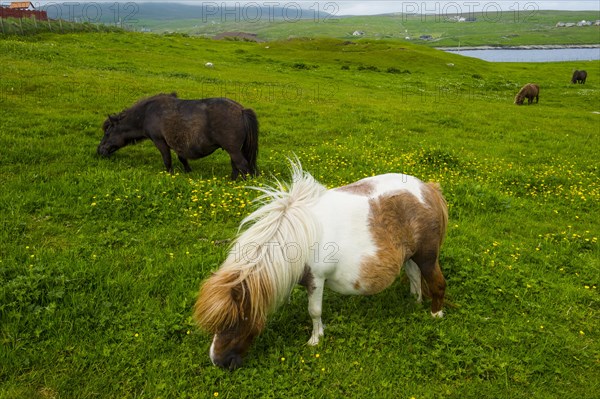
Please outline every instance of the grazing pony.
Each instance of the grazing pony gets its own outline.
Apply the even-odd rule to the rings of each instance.
[[[231,179],[235,180],[240,173],[243,177],[257,174],[256,162],[258,153],[258,123],[254,110],[245,108],[238,103],[226,98],[210,98],[199,100],[181,100],[173,93],[156,95],[142,100],[117,115],[109,115],[103,125],[104,135],[97,149],[99,155],[108,156],[124,146],[146,139],[151,139],[160,152],[167,171],[172,173],[171,148],[175,151],[186,172],[192,171],[187,159],[197,159],[209,155],[220,147],[230,154],[232,170]]]
[[[414,177],[401,174],[387,174],[366,178],[346,186],[328,190],[297,164],[292,163],[292,184],[278,183],[278,187],[260,188],[262,205],[242,221],[240,228],[251,224],[235,241],[228,256],[220,268],[202,284],[194,311],[194,317],[200,327],[214,335],[209,353],[213,364],[232,370],[241,366],[243,357],[254,339],[265,327],[267,316],[278,308],[290,294],[296,283],[306,287],[308,294],[308,311],[314,325],[308,345],[317,345],[324,332],[321,319],[323,290],[325,286],[339,293],[366,295],[375,294],[390,286],[404,267],[410,281],[410,290],[420,303],[422,298],[422,278],[425,284],[423,291],[432,297],[431,314],[435,317],[443,317],[443,305],[446,283],[439,264],[439,254],[447,226],[447,207],[438,184],[423,182]]]
[[[528,104],[532,104],[534,97],[537,104],[539,101],[539,86],[535,84],[529,83],[524,85],[517,94],[513,102],[518,105],[522,105],[526,97],[528,100]]]
[[[585,84],[587,76],[587,72],[584,70],[575,70],[572,77],[571,82],[573,84],[579,83],[581,84]]]

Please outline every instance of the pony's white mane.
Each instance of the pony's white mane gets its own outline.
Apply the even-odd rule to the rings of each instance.
[[[247,281],[249,277],[268,279],[273,292],[265,293],[272,298],[268,312],[272,311],[288,297],[292,289],[301,279],[309,253],[309,249],[316,241],[318,222],[309,210],[309,206],[319,199],[327,189],[315,180],[308,172],[303,171],[300,163],[297,159],[296,162],[291,161],[292,182],[288,184],[275,180],[275,186],[259,187],[250,187],[264,193],[255,200],[262,205],[242,221],[240,229],[249,226],[235,241],[227,258],[221,268],[239,273],[238,281]]]

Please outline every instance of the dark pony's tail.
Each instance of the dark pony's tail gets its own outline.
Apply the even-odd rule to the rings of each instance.
[[[258,140],[259,126],[256,114],[252,109],[246,108],[248,109],[243,109],[242,113],[244,121],[244,127],[246,135],[242,148],[242,153],[249,165],[249,173],[254,176],[258,175],[257,163],[258,151]]]

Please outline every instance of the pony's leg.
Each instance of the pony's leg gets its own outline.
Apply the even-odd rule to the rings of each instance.
[[[191,172],[191,167],[190,167],[187,159],[182,157],[181,155],[178,155],[178,158],[180,162],[181,162],[184,167],[184,169],[186,173]]]
[[[312,334],[310,340],[308,341],[308,345],[315,346],[319,343],[320,339],[324,334],[324,327],[321,320],[322,310],[322,301],[324,285],[324,280],[318,280],[314,279],[312,289],[308,293],[308,308],[309,314],[312,320],[313,326]]]
[[[235,180],[241,172],[242,177],[245,178],[250,172],[249,165],[247,161],[243,155],[239,150],[229,152],[231,160],[232,170],[231,180]]]
[[[415,262],[410,259],[405,263],[404,268],[407,276],[408,276],[410,283],[410,290],[411,294],[415,295],[418,303],[422,302],[421,272],[421,271]]]
[[[432,299],[431,310],[432,317],[443,317],[443,313],[442,308],[445,294],[446,282],[441,270],[436,254],[427,253],[423,256],[416,255],[412,258],[417,264],[427,284]]]
[[[236,180],[239,175],[239,171],[236,166],[232,159],[231,164],[232,171],[231,176],[231,180]]]
[[[162,156],[165,167],[169,173],[173,173],[171,154],[170,148],[166,142],[162,139],[154,139],[153,142],[160,152]]]

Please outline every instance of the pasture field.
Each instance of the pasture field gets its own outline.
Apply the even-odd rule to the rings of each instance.
[[[398,41],[287,40],[267,43],[223,42],[187,37],[113,33],[48,34],[0,38],[0,331],[0,398],[408,398],[594,398],[600,390],[600,247],[600,168],[600,62],[525,64],[493,64]],[[373,174],[403,172],[441,183],[449,205],[451,222],[440,260],[448,283],[446,318],[431,319],[427,302],[420,306],[410,297],[408,283],[401,278],[388,290],[371,297],[346,297],[326,291],[324,301],[325,338],[318,348],[305,345],[312,330],[304,290],[297,288],[252,347],[243,368],[231,373],[212,366],[207,353],[212,338],[195,327],[190,315],[200,282],[222,263],[240,220],[251,211],[256,193],[245,186],[269,184],[273,178],[289,179],[287,159],[295,154],[313,175],[330,188]],[[167,174],[152,142],[141,142],[102,160],[95,153],[104,119],[145,96],[173,90],[183,98],[228,96],[255,110],[261,123],[259,165],[263,175],[250,181],[229,182],[230,162],[223,151],[191,163],[192,173]],[[540,84],[540,104],[515,106],[513,96],[527,81]],[[587,69],[588,83],[574,86],[569,81],[573,69]]]

